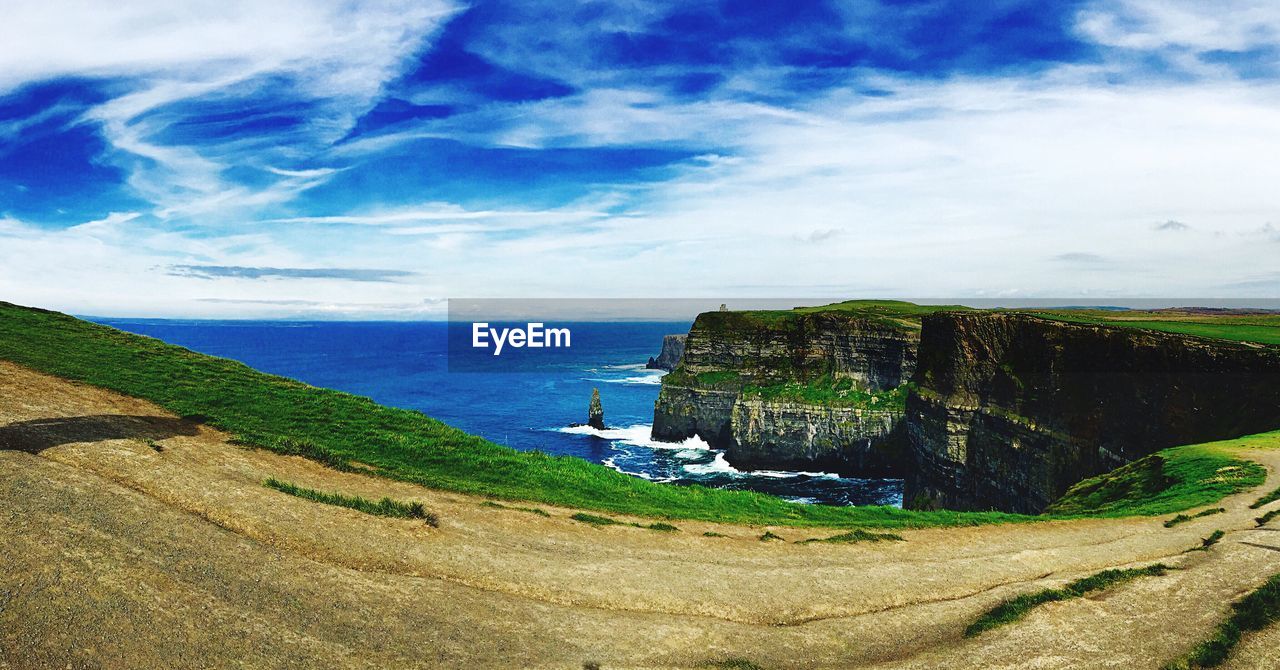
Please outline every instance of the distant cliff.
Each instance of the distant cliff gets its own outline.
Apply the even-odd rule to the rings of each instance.
[[[646,365],[647,369],[661,369],[669,372],[675,369],[679,363],[684,353],[687,335],[683,334],[664,335],[660,352],[656,358],[650,357]]]
[[[729,462],[740,468],[823,468],[874,476],[896,472],[905,458],[905,435],[900,427],[906,395],[905,385],[915,371],[918,334],[911,323],[871,313],[835,309],[826,311],[712,312],[700,315],[691,328],[679,366],[664,378],[655,409],[653,438],[675,442],[697,434],[715,448],[724,449]]]
[[[1280,427],[1280,347],[1209,339],[1123,327],[1068,323],[1022,314],[982,312],[949,313],[924,316],[915,391],[906,401],[907,428],[912,460],[905,498],[908,504],[928,502],[951,508],[1039,512],[1074,483],[1167,447],[1241,436]]]

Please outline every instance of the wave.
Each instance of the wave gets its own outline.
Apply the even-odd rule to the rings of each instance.
[[[660,385],[665,372],[659,370],[652,374],[648,374],[637,376],[631,376],[611,378],[603,377],[591,377],[585,378],[587,381],[616,384],[643,385]]]
[[[840,479],[840,474],[824,472],[763,470],[739,470],[730,464],[722,451],[714,450],[699,436],[692,436],[680,442],[665,442],[652,439],[650,424],[638,424],[623,428],[608,428],[601,430],[585,425],[557,428],[558,432],[596,437],[622,444],[657,450],[675,450],[674,456],[683,460],[702,459],[709,453],[715,454],[710,462],[682,464],[681,468],[689,474],[702,476],[725,475],[736,477],[759,477],[777,479],[804,477],[815,479]],[[620,472],[655,481],[671,481],[668,479],[656,479],[646,474],[626,471],[617,465],[612,457],[601,463]]]
[[[784,500],[795,503],[813,505],[822,502],[818,499],[813,497],[801,496],[782,496]]]
[[[652,426],[645,424],[637,424],[624,428],[608,428],[601,430],[585,425],[572,426],[555,429],[559,432],[571,434],[588,435],[631,445],[655,449],[694,450],[705,452],[710,450],[710,446],[700,436],[693,436],[680,442],[666,442],[653,440],[651,436]]]
[[[712,462],[704,463],[687,464],[682,466],[685,471],[697,475],[705,475],[726,474],[739,476],[747,474],[733,467],[725,458],[723,452],[716,452]]]
[[[616,463],[616,456],[604,459],[601,464],[618,472],[623,474],[640,478],[653,482],[660,483],[665,483],[675,481],[675,477],[655,477],[647,473],[631,471],[625,469]]]
[[[781,479],[797,477],[807,477],[817,479],[839,479],[840,475],[833,473],[798,471],[756,470],[743,471],[736,468],[729,463],[722,452],[717,451],[713,460],[708,463],[695,463],[683,465],[683,469],[691,474],[704,475],[714,475],[719,474],[740,477],[761,477]]]

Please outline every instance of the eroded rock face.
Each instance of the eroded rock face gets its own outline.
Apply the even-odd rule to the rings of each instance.
[[[856,473],[870,477],[900,477],[905,463],[905,437],[902,412],[850,407],[830,406],[755,398],[737,398],[731,410],[730,441],[726,449],[726,459],[737,467],[751,469],[817,469]]]
[[[683,334],[664,335],[660,354],[655,358],[651,357],[646,364],[647,369],[661,369],[669,372],[675,369],[679,363],[684,353],[687,335]]]
[[[694,385],[675,385],[664,380],[655,407],[655,416],[652,432],[653,438],[662,441],[679,442],[696,435],[700,437],[714,448],[727,448],[731,439],[730,423],[733,404],[740,393],[736,390],[719,390],[708,388],[699,388]]]
[[[681,369],[690,374],[730,371],[751,382],[791,381],[830,373],[837,377],[855,379],[874,391],[893,389],[911,379],[916,365],[917,331],[839,312],[824,312],[792,315],[785,318],[758,317],[749,312],[711,312],[698,316],[687,338]]]
[[[726,450],[726,459],[739,468],[820,468],[870,476],[899,476],[906,443],[900,428],[903,412],[835,406],[792,400],[771,400],[743,395],[743,388],[824,378],[847,379],[869,392],[896,388],[910,379],[915,369],[918,334],[908,327],[840,313],[789,314],[783,317],[763,317],[747,312],[714,312],[700,315],[689,333],[679,367],[665,378],[655,406],[654,439],[678,442],[696,434],[713,447]]]
[[[1021,314],[945,312],[924,317],[916,391],[907,400],[907,431],[913,457],[904,498],[908,505],[929,501],[952,509],[996,509],[1032,513],[1041,511],[1074,483],[1167,447],[1236,437],[1280,428],[1280,348],[1124,328],[1064,323]]]

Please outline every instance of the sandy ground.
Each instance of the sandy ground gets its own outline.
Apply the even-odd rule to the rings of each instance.
[[[238,448],[217,430],[181,421],[152,404],[0,363],[0,668],[232,667],[695,667],[742,658],[765,668],[1157,668],[1209,633],[1236,598],[1280,571],[1280,529],[1253,529],[1255,491],[1224,501],[1229,512],[1165,530],[1159,518],[1062,522],[902,532],[907,542],[847,545],[759,542],[765,528],[681,522],[678,534],[627,527],[596,528],[568,519],[574,511],[541,505],[551,517],[483,506],[480,499],[354,474],[333,472],[307,460]],[[1090,598],[1043,606],[1023,621],[968,640],[961,632],[977,615],[1009,596],[1060,584],[1108,567],[1143,565],[1159,561],[1182,568],[1166,576],[1143,579]],[[295,498],[262,486],[268,476],[327,491],[421,501],[441,517],[439,529],[417,521],[386,519]],[[1280,668],[1280,630],[1248,636],[1230,668]],[[1267,487],[1280,486],[1280,452],[1248,452],[1271,469]],[[1230,532],[1211,552],[1182,553],[1218,527]],[[828,536],[838,531],[771,528],[789,540]],[[703,537],[709,529],[730,537]]]

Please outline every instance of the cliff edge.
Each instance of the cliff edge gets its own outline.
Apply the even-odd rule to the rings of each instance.
[[[915,372],[919,332],[918,312],[936,309],[879,300],[782,311],[709,312],[698,316],[686,340],[684,355],[676,369],[665,377],[655,407],[653,438],[676,442],[697,435],[713,447],[724,450],[727,460],[738,468],[819,468],[863,476],[899,476],[906,461],[906,436],[900,425],[904,416],[907,384]]]
[[[1165,448],[1258,433],[1280,427],[1280,346],[1206,338],[1137,328],[1053,320],[1030,314],[989,312],[944,312],[923,317],[916,385],[906,402],[906,429],[911,445],[911,465],[904,498],[909,506],[937,505],[957,509],[994,509],[1038,513],[1075,483]]]

